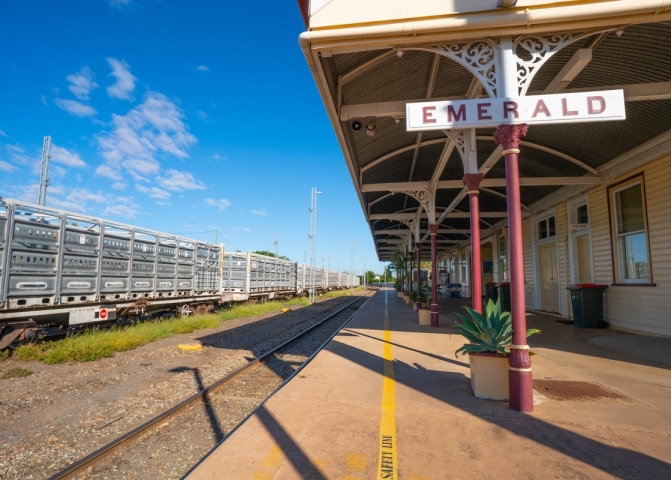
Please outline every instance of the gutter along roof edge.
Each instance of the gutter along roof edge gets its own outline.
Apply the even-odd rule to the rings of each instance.
[[[331,29],[306,31],[299,36],[301,47],[309,47],[314,50],[325,49],[365,48],[370,47],[380,48],[384,45],[419,43],[425,43],[439,40],[464,40],[503,35],[528,34],[564,30],[569,31],[594,28],[671,20],[671,2],[667,0],[637,0],[573,5],[565,5],[554,7],[533,7],[504,9],[442,18],[360,26],[338,27]]]

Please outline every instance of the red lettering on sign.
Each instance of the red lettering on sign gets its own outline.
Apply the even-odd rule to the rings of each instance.
[[[536,106],[532,116],[532,118],[536,118],[536,117],[539,113],[543,113],[546,117],[551,117],[551,114],[547,106],[543,100],[539,99]]]
[[[436,123],[436,119],[432,117],[433,111],[437,110],[435,106],[426,106],[428,107],[423,107],[423,123]]]
[[[591,96],[587,98],[588,106],[588,114],[600,114],[604,112],[606,107],[606,102],[603,96]],[[594,102],[599,102],[599,108],[597,109],[594,108]]]
[[[458,111],[455,112],[453,105],[448,105],[448,122],[457,121],[466,121],[466,112],[465,105],[459,105]]]
[[[508,113],[512,113],[515,119],[519,119],[518,109],[518,105],[517,102],[511,101],[505,101],[503,105],[503,119],[506,120],[508,119]]]
[[[102,319],[106,319],[107,317],[107,310],[105,309],[100,309],[99,314],[99,318]]]
[[[486,115],[488,114],[487,107],[491,107],[491,103],[480,103],[482,104],[478,104],[478,119],[481,120],[492,120],[492,119],[491,115]]]
[[[567,100],[566,98],[562,98],[562,105],[563,115],[565,116],[569,116],[576,115],[578,114],[578,110],[569,111],[568,108],[567,104]]]

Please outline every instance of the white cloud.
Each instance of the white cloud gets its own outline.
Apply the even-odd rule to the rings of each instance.
[[[170,193],[162,189],[155,187],[147,187],[136,183],[136,188],[139,192],[147,194],[152,198],[157,199],[167,199],[171,197]]]
[[[206,198],[205,203],[210,206],[214,206],[217,207],[218,211],[223,212],[227,210],[227,208],[233,203],[228,200],[224,198],[218,199],[210,198]]]
[[[112,7],[121,8],[129,5],[134,1],[132,0],[110,0],[110,4]]]
[[[122,182],[116,182],[112,184],[112,188],[115,190],[123,190],[126,188],[126,184]]]
[[[228,157],[217,154],[215,154],[210,157],[213,161],[218,162],[222,160],[228,160]]]
[[[250,229],[246,227],[232,227],[232,230],[235,231],[251,232],[251,229]]]
[[[160,174],[160,165],[157,157],[160,153],[188,159],[185,149],[197,141],[182,120],[184,115],[178,106],[160,93],[150,92],[145,97],[143,102],[125,115],[112,115],[113,130],[98,135],[97,139],[105,164],[97,169],[97,174],[120,181],[120,173],[124,170],[138,181],[147,180],[144,176]],[[183,189],[205,188],[189,174],[184,174],[189,176],[192,188],[183,187]],[[170,186],[179,183],[169,171],[164,181]]]
[[[82,168],[86,166],[86,164],[81,158],[78,154],[71,152],[65,148],[54,145],[51,145],[51,156],[53,161],[73,168]]]
[[[209,115],[205,112],[201,110],[202,111],[198,111],[198,115],[201,120],[205,121],[209,120]]]
[[[46,106],[48,106],[48,104],[46,100],[46,96],[45,95],[41,95],[41,99],[42,103]]]
[[[91,90],[98,88],[98,84],[94,80],[94,74],[88,66],[84,66],[78,73],[67,75],[66,80],[70,83],[69,90],[80,100],[89,100],[89,94]]]
[[[129,218],[135,218],[138,209],[137,205],[116,204],[107,206],[103,213],[104,216],[120,217]]]
[[[137,78],[130,73],[130,67],[125,61],[107,57],[106,60],[112,69],[111,76],[115,77],[116,81],[115,83],[107,88],[109,96],[120,99],[133,100],[132,93],[134,89]],[[128,0],[125,4],[131,3]]]
[[[0,130],[0,136],[5,137],[7,137],[7,135],[4,131]]]
[[[252,209],[251,211],[250,209],[250,213],[254,214],[253,215],[265,216],[268,214],[264,211],[262,210],[256,210]]]
[[[97,114],[97,110],[90,106],[78,101],[69,99],[59,99],[58,97],[55,101],[58,107],[67,112],[71,114],[76,116],[83,117],[93,116]]]
[[[193,174],[187,172],[183,172],[172,169],[167,171],[165,177],[158,177],[158,183],[165,188],[172,191],[191,190],[202,190],[206,188],[201,182],[194,178]]]
[[[9,172],[10,172],[16,169],[17,168],[13,165],[5,161],[1,160],[0,161],[0,171]]]
[[[197,69],[199,71],[205,72],[209,71],[209,67],[202,65],[200,66],[198,66]]]
[[[96,168],[95,173],[98,176],[109,178],[113,180],[122,180],[122,178],[119,174],[118,171],[106,165],[101,165]]]

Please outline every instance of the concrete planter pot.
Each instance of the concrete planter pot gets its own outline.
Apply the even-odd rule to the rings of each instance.
[[[476,398],[500,401],[507,401],[509,397],[508,372],[508,356],[497,353],[486,353],[469,353],[470,364],[471,384],[473,393]]]
[[[403,292],[399,291],[397,291],[397,295],[399,298],[403,298],[404,295]]]
[[[412,302],[409,295],[404,295],[404,299],[407,304],[410,305]]]
[[[430,326],[431,324],[431,310],[426,308],[421,308],[418,310],[419,320],[419,324],[425,326]]]
[[[428,308],[428,302],[422,302],[421,305],[422,308]]]

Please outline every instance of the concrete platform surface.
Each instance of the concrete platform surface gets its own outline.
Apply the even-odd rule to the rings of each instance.
[[[340,480],[389,479],[417,480],[452,479],[671,479],[671,348],[660,348],[656,339],[655,349],[662,357],[636,353],[642,338],[608,330],[579,330],[547,315],[530,316],[530,326],[542,329],[542,333],[531,338],[534,379],[547,378],[597,382],[637,400],[636,404],[574,402],[553,400],[537,392],[532,415],[509,411],[507,403],[474,399],[471,392],[468,357],[455,358],[454,352],[465,340],[450,329],[466,300],[441,300],[441,328],[419,327],[417,313],[399,299],[393,290],[378,291],[349,323],[293,380],[280,390],[194,470],[188,479],[336,479]]]

